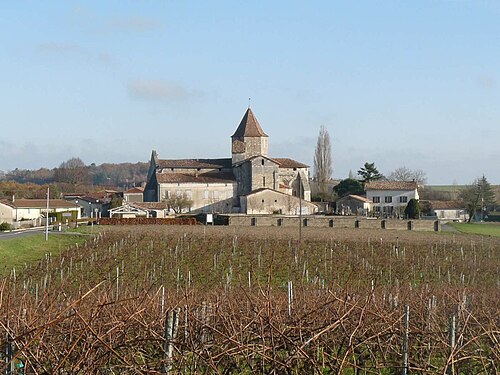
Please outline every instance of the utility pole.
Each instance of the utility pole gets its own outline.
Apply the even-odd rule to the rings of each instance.
[[[302,195],[301,186],[301,179],[300,172],[299,170],[298,174],[299,190],[298,188],[299,202],[299,244],[301,243],[302,233],[302,202],[301,193]]]
[[[48,241],[48,237],[49,219],[49,197],[50,189],[48,185],[47,189],[47,193],[46,210],[46,218],[45,235],[45,240]]]

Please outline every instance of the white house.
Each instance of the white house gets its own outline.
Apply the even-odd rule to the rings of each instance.
[[[385,216],[396,216],[403,215],[408,202],[412,199],[419,199],[417,182],[412,181],[372,181],[365,184],[366,198],[372,202],[372,209],[374,214]]]
[[[21,222],[27,222],[31,221],[32,226],[41,225],[41,221],[42,217],[46,217],[47,209],[47,200],[43,199],[15,199],[11,200],[0,200],[0,222],[6,222],[10,224]],[[49,199],[49,213],[60,213],[64,217],[80,219],[80,208],[77,204],[61,199]]]
[[[464,204],[458,201],[430,201],[432,209],[431,213],[439,219],[446,221],[467,221],[469,217],[468,213],[464,206]]]

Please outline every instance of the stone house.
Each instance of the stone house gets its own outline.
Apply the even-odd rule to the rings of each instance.
[[[186,207],[184,211],[195,212],[246,213],[250,210],[256,210],[253,206],[257,198],[266,203],[258,209],[259,213],[270,213],[278,211],[289,214],[296,211],[297,205],[304,201],[308,203],[311,199],[309,181],[309,166],[288,158],[273,158],[268,155],[269,140],[256,118],[252,110],[248,108],[231,138],[231,158],[209,159],[191,159],[163,160],[158,158],[157,153],[153,149],[144,195],[144,202],[156,202],[169,201],[174,197],[185,197],[189,202],[191,207]],[[305,204],[311,214],[316,208]]]
[[[408,202],[412,199],[419,199],[418,188],[418,184],[413,181],[372,181],[365,184],[366,198],[372,202],[372,208],[374,215],[387,217],[404,215],[404,211]]]
[[[123,201],[128,202],[143,202],[143,200],[144,188],[140,187],[133,187],[123,192]]]
[[[336,202],[336,213],[343,215],[368,215],[371,211],[372,202],[368,198],[353,194],[352,194],[339,198]]]

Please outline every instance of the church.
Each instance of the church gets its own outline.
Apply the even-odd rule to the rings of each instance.
[[[293,215],[314,213],[318,208],[311,202],[311,191],[309,183],[309,166],[289,158],[275,158],[268,155],[269,138],[260,125],[251,108],[249,106],[231,139],[231,158],[209,159],[159,159],[157,153],[153,149],[144,194],[144,202],[173,202],[182,198],[184,203],[178,211],[196,213],[202,212],[207,213],[280,214]]]

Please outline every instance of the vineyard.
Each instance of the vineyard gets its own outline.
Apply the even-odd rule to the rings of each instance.
[[[295,228],[249,228],[189,226],[109,226],[82,245],[74,245],[55,257],[48,253],[39,263],[25,265],[22,270],[4,269],[0,279],[0,370],[2,374],[146,374],[175,373],[376,374],[495,374],[500,372],[500,238],[453,234],[404,231],[304,228],[300,243]]]

